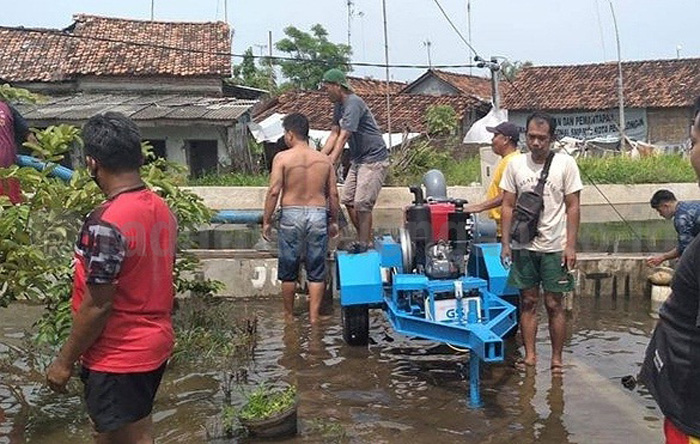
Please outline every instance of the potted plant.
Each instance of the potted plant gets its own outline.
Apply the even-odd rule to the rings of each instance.
[[[262,438],[269,438],[294,435],[297,433],[297,412],[298,402],[296,386],[292,385],[283,390],[273,389],[266,385],[262,384],[246,396],[246,402],[238,413],[239,420],[251,436]]]

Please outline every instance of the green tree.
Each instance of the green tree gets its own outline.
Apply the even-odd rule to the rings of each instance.
[[[434,136],[447,136],[454,135],[457,131],[459,119],[456,112],[452,106],[448,105],[431,105],[426,111],[425,118],[427,126],[428,134]]]
[[[241,63],[233,68],[233,75],[232,82],[237,85],[247,86],[266,90],[270,92],[275,91],[277,87],[276,82],[276,76],[272,65],[269,60],[265,58],[257,65],[253,53],[252,48],[248,48],[244,53],[243,59]]]
[[[325,71],[331,68],[337,68],[347,73],[351,71],[350,58],[352,51],[350,46],[343,44],[336,44],[328,41],[328,33],[322,25],[316,24],[311,29],[311,34],[292,26],[283,29],[286,36],[275,44],[276,49],[297,60],[279,60],[275,62],[281,69],[282,73],[294,87],[305,89],[316,89]]]
[[[521,70],[525,68],[532,67],[534,64],[530,61],[514,61],[512,62],[507,60],[502,63],[500,68],[499,75],[501,80],[514,80],[516,76]]]
[[[42,301],[46,308],[43,318],[36,324],[39,342],[58,344],[64,341],[71,325],[70,296],[72,272],[73,246],[83,218],[104,198],[84,168],[76,170],[68,183],[50,174],[69,151],[82,146],[80,129],[67,125],[57,125],[40,131],[32,129],[37,141],[24,143],[34,156],[47,163],[48,167],[41,171],[28,167],[13,166],[0,169],[0,179],[18,178],[26,200],[13,206],[5,196],[0,196],[0,308],[15,300]],[[146,144],[143,149],[152,161],[141,168],[142,178],[152,189],[164,198],[177,216],[180,230],[178,241],[178,256],[175,266],[175,283],[178,291],[191,291],[203,293],[220,289],[221,283],[195,279],[198,264],[196,258],[183,252],[190,244],[190,233],[211,219],[212,213],[197,195],[178,186],[185,182],[185,167],[171,163],[163,159],[156,159]],[[25,90],[16,89],[3,85],[0,89],[0,100],[15,101],[36,101],[37,97]]]

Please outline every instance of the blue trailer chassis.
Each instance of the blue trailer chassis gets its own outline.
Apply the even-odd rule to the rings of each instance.
[[[375,249],[359,254],[350,254],[339,250],[336,255],[337,281],[342,307],[381,307],[395,330],[400,333],[446,343],[469,350],[470,386],[468,403],[470,407],[479,407],[481,403],[479,387],[479,372],[480,362],[501,362],[504,358],[504,335],[516,327],[517,322],[515,306],[499,296],[516,293],[505,285],[506,271],[494,257],[500,257],[500,244],[477,244],[470,260],[469,272],[476,276],[465,276],[454,279],[431,280],[424,275],[406,273],[403,267],[401,248],[389,235],[375,240]],[[493,293],[490,286],[494,286],[499,291],[498,295]]]

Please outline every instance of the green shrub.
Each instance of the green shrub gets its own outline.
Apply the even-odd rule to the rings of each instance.
[[[693,182],[697,181],[695,173],[688,160],[679,155],[660,155],[660,156],[640,158],[636,159],[620,156],[578,158],[577,162],[581,171],[582,178],[586,183],[607,184],[671,183],[676,182]]]
[[[269,418],[290,408],[296,403],[296,399],[297,391],[295,386],[290,386],[283,390],[274,390],[262,383],[253,391],[246,396],[246,402],[239,412],[238,417],[244,420],[260,420]]]

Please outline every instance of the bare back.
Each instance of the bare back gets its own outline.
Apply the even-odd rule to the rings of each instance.
[[[329,177],[331,173],[331,165],[329,157],[311,148],[305,142],[278,154],[280,156],[279,163],[282,168],[283,181],[281,202],[281,206],[319,206],[323,207],[327,205],[327,188]]]

